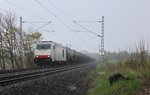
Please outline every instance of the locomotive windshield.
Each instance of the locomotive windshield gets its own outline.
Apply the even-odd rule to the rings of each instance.
[[[37,44],[36,49],[50,49],[51,47],[51,45],[49,44]]]

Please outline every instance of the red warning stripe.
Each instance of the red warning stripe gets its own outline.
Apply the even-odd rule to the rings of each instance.
[[[51,58],[51,56],[49,55],[36,55],[35,58]]]

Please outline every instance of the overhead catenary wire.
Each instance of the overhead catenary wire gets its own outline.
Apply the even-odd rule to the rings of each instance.
[[[77,32],[87,32],[89,31],[85,31],[77,30],[72,30],[70,31]]]
[[[6,0],[3,0],[6,2],[10,4],[20,10],[26,13],[28,13],[28,14],[33,16],[37,18],[37,19],[44,20],[44,19],[36,15],[25,9],[21,7],[16,5],[10,1]]]
[[[42,7],[53,16],[66,27],[70,30],[72,30],[72,28],[66,24],[63,22],[65,21],[63,21],[51,12],[50,10],[37,0],[34,0]],[[76,36],[78,35],[76,34],[75,34]],[[80,39],[79,36],[78,39]]]
[[[55,8],[63,15],[67,18],[67,19],[72,21],[72,17],[71,19],[68,15],[65,14],[67,13],[64,12],[51,1],[53,0],[47,0],[49,3],[50,4]]]
[[[77,22],[84,22],[82,23],[86,22],[84,23],[88,22],[92,23],[93,22],[93,23],[97,22],[101,22],[103,21],[74,21]]]
[[[45,23],[49,21],[23,21],[23,23]],[[50,22],[50,21],[49,22]]]
[[[47,0],[49,3],[50,4],[55,8],[60,11],[59,12],[61,11],[61,14],[62,12],[64,16],[65,15],[66,18],[68,16],[64,14],[66,13],[64,13],[51,1],[52,0]],[[57,32],[55,32],[55,36],[58,36],[56,37],[60,38],[64,40],[61,40],[66,42],[63,37],[65,37],[60,33],[58,34],[63,36],[60,36],[56,35]],[[52,14],[57,20],[56,15],[57,14],[55,14],[50,11],[51,16]],[[47,8],[47,6],[46,8],[42,3],[43,7],[45,7],[44,9]],[[72,29],[70,27],[66,26],[67,28]],[[49,10],[50,9],[46,10],[49,11]],[[44,2],[45,0],[42,1]],[[60,22],[60,21],[59,20],[59,22]],[[55,28],[56,28],[56,27],[55,26]]]
[[[66,27],[70,30],[73,30],[70,26],[65,23],[64,22],[64,21],[59,18],[59,17],[54,14],[46,7],[40,2],[37,0],[35,0],[36,2],[37,3],[42,7],[54,17]],[[59,10],[59,12],[61,12],[65,17],[70,19],[72,21],[69,21],[73,24],[75,24],[71,22],[74,21],[69,17],[61,10],[55,5],[53,4],[55,3],[50,3],[54,5],[51,6],[53,6]],[[74,32],[73,32],[77,37],[78,41],[79,39],[84,45],[84,41]],[[71,24],[70,23],[70,25],[71,25]]]
[[[10,4],[14,7],[20,10],[33,16],[41,20],[43,19],[35,15],[29,11],[15,4],[14,5],[11,1],[9,2],[8,0],[4,1]],[[63,24],[68,28],[69,28],[69,31],[71,29],[70,26],[66,25],[62,20],[57,17],[55,18],[59,19],[59,21]],[[23,21],[23,23],[30,23],[32,25],[37,27],[37,25],[33,24],[34,22],[28,21]],[[38,27],[38,28],[33,31],[35,31],[39,30],[40,32],[39,28],[40,29],[45,26],[47,25],[47,24],[40,27]],[[42,23],[42,21],[38,21],[40,22],[36,22],[37,23]],[[10,11],[6,11],[4,12],[9,12],[10,14]],[[58,9],[58,8],[57,7],[57,9]],[[4,11],[4,10],[3,9],[3,11]],[[62,12],[61,11],[61,13],[62,13]],[[53,16],[54,16],[54,15],[53,14]]]
[[[37,0],[35,0],[36,2],[37,3],[49,13],[54,17],[66,27],[70,30],[71,30],[71,27],[64,23],[64,21],[63,21],[55,15],[46,7],[40,2]]]
[[[35,29],[34,31],[36,31],[46,26],[50,23],[51,23],[50,20],[49,22]]]
[[[87,31],[99,37],[102,37],[100,35],[94,32],[83,26],[79,24],[75,21],[73,21],[75,24]]]
[[[67,18],[72,19],[68,16],[59,8],[50,0],[46,0],[49,1],[51,5],[58,9],[58,11],[59,11]],[[83,28],[88,31],[73,30],[71,28],[71,31],[75,32],[73,33],[78,32],[90,32],[100,37],[101,36],[97,34],[86,28],[82,26],[82,28]],[[93,23],[98,22],[103,22],[101,21],[76,21],[79,22],[95,22]],[[73,20],[73,22],[74,22],[74,21]],[[75,24],[76,24],[76,23],[75,22]],[[79,26],[79,25],[78,24],[78,26]],[[81,27],[81,26],[80,25],[80,27]]]
[[[29,23],[34,26],[37,27],[38,27],[38,28],[33,31],[36,31],[41,28],[42,28],[48,24],[45,24],[39,27],[38,25],[32,24],[35,23],[45,23],[47,21],[43,21],[41,20],[45,20],[44,19],[40,17],[25,9],[13,3],[9,0],[5,0],[7,1],[3,0],[7,3],[9,3],[9,7],[10,5],[10,4],[14,7],[24,12],[29,14],[30,15],[31,15],[40,20],[40,21],[33,21],[35,22],[27,21],[22,21],[22,23]],[[11,13],[12,14],[9,9],[9,11],[7,11],[1,8],[1,10],[5,11],[7,13]]]
[[[75,24],[71,22],[74,20],[67,15],[66,14],[65,12],[64,12],[51,1],[53,0],[48,0],[46,1],[50,2],[51,5],[55,8],[65,17],[66,17],[68,21],[71,21],[69,22],[75,25]],[[84,41],[75,33],[76,31],[75,32],[72,28],[70,31],[74,31],[73,32],[76,36],[78,40],[80,40],[84,45]]]
[[[40,27],[37,25],[33,23],[46,23],[46,21],[22,21],[22,23],[28,23],[36,27]],[[49,22],[51,22],[50,20]],[[48,22],[47,21],[47,23],[48,23]]]
[[[67,18],[69,18],[71,21],[72,23],[72,19],[68,16],[58,7],[51,1],[53,0],[46,0],[51,3],[50,4],[54,7],[62,14]],[[48,12],[49,10],[50,9],[48,9],[37,0],[36,0],[38,4],[39,2],[40,4],[40,5],[44,7],[44,9],[45,7]],[[50,12],[53,16],[58,17],[51,12],[51,11]],[[72,28],[71,31],[73,30]],[[70,29],[70,28],[69,27],[69,29]],[[73,31],[73,33],[74,33],[74,32]]]
[[[55,32],[55,30],[38,30],[41,31],[51,32]]]
[[[75,32],[90,32],[98,36],[99,37],[101,36],[88,29],[78,24],[78,26],[79,26],[86,30],[87,31],[74,30],[71,29],[71,31],[72,31],[77,35]],[[68,16],[59,8],[50,0],[46,0],[49,1],[51,5],[58,9],[58,11],[62,13],[65,17],[71,19],[72,20],[69,16]],[[98,22],[103,22],[101,21],[77,21],[80,22],[95,22],[93,23]],[[76,22],[75,24],[77,24]],[[75,21],[73,21],[73,22],[74,22]]]
[[[71,19],[69,20],[73,20],[68,16],[59,8],[51,1],[53,0],[46,0],[49,1],[51,5],[58,9],[58,11],[62,13],[65,17]],[[75,21],[78,22],[95,22],[93,23],[98,22],[103,22],[101,21]],[[93,32],[93,33],[97,35],[97,36],[101,36],[97,34]],[[88,29],[89,32],[92,32],[92,31]],[[77,32],[79,32],[81,30],[77,30]],[[75,32],[76,30],[75,31],[73,30],[70,30]],[[84,29],[87,30],[87,29],[88,28]],[[75,22],[74,20],[73,22]],[[84,32],[86,32],[85,30]],[[79,26],[79,25],[78,24],[78,26]],[[81,27],[81,26],[80,25],[80,27]],[[83,28],[83,27],[82,26],[82,28]],[[83,31],[82,30],[82,32],[83,32]]]
[[[38,27],[38,25],[36,25],[31,22],[22,21],[24,22],[21,23],[28,23],[32,25],[33,26]]]

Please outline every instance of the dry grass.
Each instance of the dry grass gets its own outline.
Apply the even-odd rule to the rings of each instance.
[[[147,45],[143,39],[136,45],[135,46],[135,47],[131,49],[129,49],[129,58],[128,56],[126,60],[122,60],[124,59],[123,56],[124,55],[120,56],[122,54],[119,54],[120,52],[118,54],[119,58],[118,56],[118,60],[117,64],[115,64],[107,63],[106,65],[110,71],[115,72],[121,72],[125,70],[127,68],[143,73],[144,72],[150,71],[150,53],[149,49],[148,44]]]

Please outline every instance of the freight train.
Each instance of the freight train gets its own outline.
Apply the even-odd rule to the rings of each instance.
[[[38,66],[45,67],[52,64],[63,64],[67,63],[71,64],[78,63],[84,63],[94,61],[94,59],[90,57],[89,56],[76,51],[67,47],[65,47],[60,44],[56,43],[52,41],[42,41],[38,43],[37,42],[36,47],[34,53],[35,54],[34,57],[34,63],[38,65]]]

